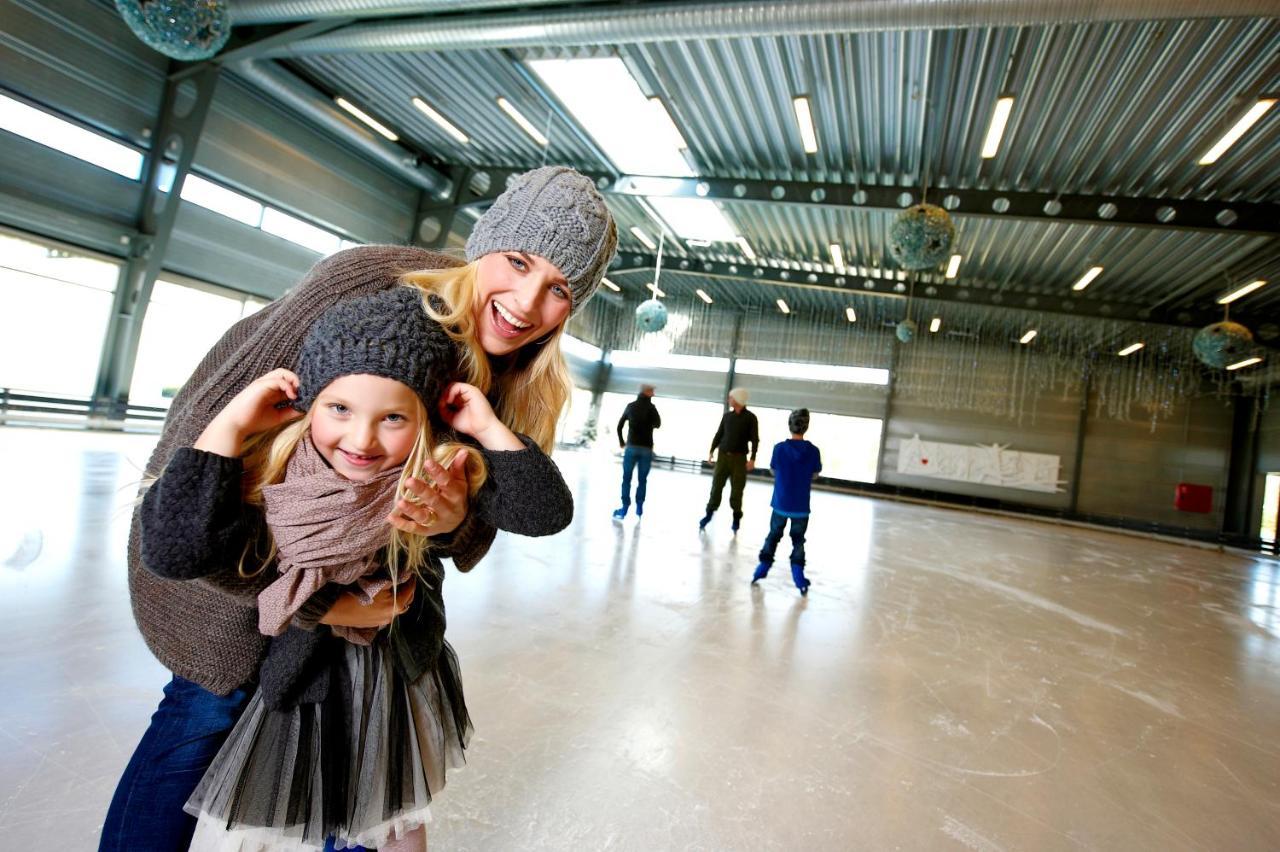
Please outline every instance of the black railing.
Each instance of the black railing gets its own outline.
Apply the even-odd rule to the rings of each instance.
[[[105,405],[97,405],[89,398],[52,396],[19,391],[6,387],[0,387],[0,424],[47,424],[78,426],[86,428],[98,426],[113,428],[125,423],[162,423],[167,413],[167,408],[115,402]]]

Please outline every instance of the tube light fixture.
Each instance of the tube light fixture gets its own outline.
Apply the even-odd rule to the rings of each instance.
[[[954,279],[957,275],[959,266],[962,260],[962,256],[954,253],[950,258],[945,274],[946,279]]]
[[[1255,280],[1243,286],[1231,293],[1217,300],[1218,304],[1227,305],[1260,288],[1266,284],[1266,280]]]
[[[1014,98],[1008,96],[997,99],[981,154],[982,158],[988,159],[995,157],[998,152],[1003,134],[1012,109]]]
[[[802,140],[803,148],[806,153],[817,153],[818,145],[808,97],[800,96],[793,99],[793,104],[799,130]]]
[[[700,288],[696,290],[696,294],[707,304],[712,304],[713,300],[711,296],[704,291],[704,290]]]
[[[852,306],[846,307],[846,316],[849,322],[856,322],[856,318],[857,320],[855,309]]]
[[[1124,357],[1136,352],[1143,348],[1145,344],[1141,342],[1136,342],[1126,347],[1118,352],[1118,355]]]
[[[829,247],[830,254],[832,259],[833,265],[838,274],[844,274],[845,268],[842,250],[839,244],[833,243]]]
[[[1036,337],[1038,333],[1036,329],[1030,329],[1020,338],[1019,342],[1022,344],[1028,344]]]
[[[931,321],[929,328],[930,333],[935,333],[939,331],[941,326],[941,321],[940,317],[934,317]]]
[[[442,115],[420,98],[415,96],[412,100],[412,104],[438,126],[461,144],[469,143],[469,137]]]
[[[1239,119],[1205,154],[1198,162],[1199,165],[1209,165],[1214,163],[1276,103],[1277,98],[1262,98],[1257,101],[1244,116]]]
[[[1229,371],[1233,371],[1259,363],[1263,360],[1261,357],[1253,356],[1227,366],[1226,369]]]
[[[645,285],[652,292],[654,297],[657,298],[665,297],[666,293],[658,288],[656,284],[652,282]]]
[[[751,261],[755,261],[757,257],[756,254],[751,246],[743,236],[740,235],[736,237],[735,241],[746,257]]]
[[[338,106],[390,141],[395,142],[399,141],[398,135],[347,100],[341,97],[336,97],[335,102]]]
[[[620,287],[606,277],[602,277],[601,282],[602,284],[614,292],[620,292]]]
[[[549,145],[549,140],[518,110],[504,97],[497,97],[497,105],[539,145],[545,147]]]
[[[629,231],[643,244],[650,250],[656,250],[657,245],[648,234],[637,226],[632,226]]]
[[[1082,291],[1096,278],[1102,273],[1104,267],[1098,266],[1093,266],[1071,287],[1075,291]]]
[[[790,309],[786,302],[783,299],[779,298],[776,303],[780,311],[784,314],[790,314]]]

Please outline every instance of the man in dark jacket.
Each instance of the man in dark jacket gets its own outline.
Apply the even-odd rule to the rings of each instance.
[[[726,479],[731,483],[730,504],[733,513],[732,531],[737,534],[742,516],[742,500],[747,472],[753,470],[760,440],[757,417],[745,408],[749,393],[743,388],[733,388],[729,394],[730,411],[726,412],[712,441],[709,462],[714,458],[714,468],[712,488],[705,516],[699,521],[699,530],[704,529],[719,506]]]
[[[653,457],[653,430],[661,427],[661,419],[658,411],[651,401],[655,391],[654,385],[643,384],[636,399],[628,404],[617,425],[617,431],[620,447],[624,449],[622,491],[622,506],[613,513],[613,517],[618,520],[625,518],[631,503],[631,480],[633,471],[638,467],[639,474],[635,497],[637,516],[642,516],[646,493],[647,480]],[[625,441],[623,434],[623,425],[630,423]]]

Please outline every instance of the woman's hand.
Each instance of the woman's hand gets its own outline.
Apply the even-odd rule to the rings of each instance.
[[[468,484],[465,453],[459,451],[447,469],[432,459],[425,459],[423,466],[429,482],[415,477],[410,478],[404,483],[415,499],[400,498],[387,522],[403,532],[418,535],[441,535],[454,531],[465,518],[468,506]]]
[[[524,444],[499,420],[485,396],[477,387],[461,382],[456,382],[449,385],[441,396],[440,413],[444,421],[455,431],[471,436],[486,449],[508,451],[525,449]]]
[[[388,625],[398,616],[404,613],[412,603],[416,588],[416,580],[411,577],[394,588],[394,595],[391,587],[385,588],[375,596],[372,603],[366,604],[354,593],[344,593],[320,620],[322,624],[359,629],[379,629]]]
[[[252,436],[301,417],[301,413],[292,408],[291,401],[297,399],[298,377],[288,369],[278,368],[253,381],[231,400],[208,425],[194,444],[194,448],[229,457],[239,457],[245,440]]]

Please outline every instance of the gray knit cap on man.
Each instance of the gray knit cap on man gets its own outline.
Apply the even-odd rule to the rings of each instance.
[[[490,253],[502,251],[519,251],[540,256],[555,265],[565,277],[572,295],[571,313],[578,311],[596,290],[617,250],[617,228],[613,216],[592,181],[577,171],[563,166],[543,166],[514,177],[492,206],[476,223],[466,245],[466,258],[470,262]]]

